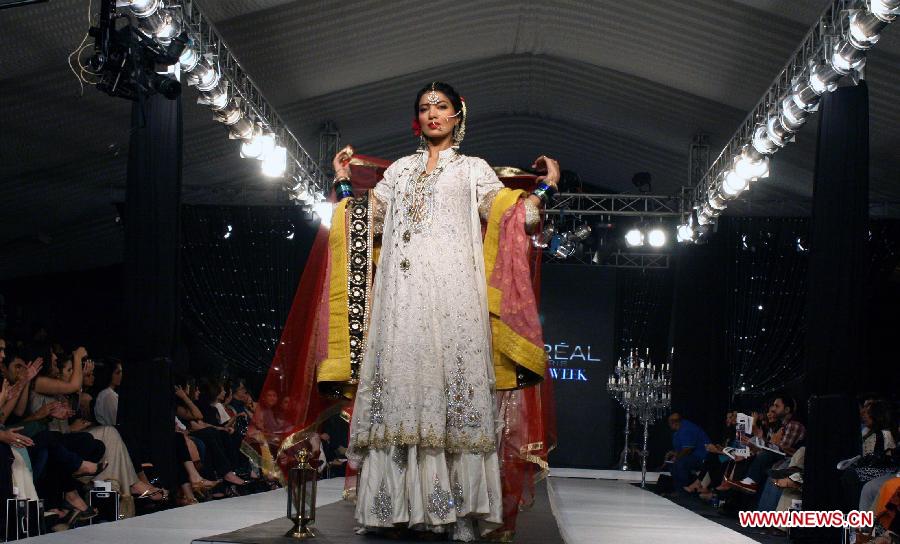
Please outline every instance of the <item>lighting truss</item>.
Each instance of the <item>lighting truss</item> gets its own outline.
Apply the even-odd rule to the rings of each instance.
[[[759,179],[767,176],[769,157],[792,141],[809,116],[816,111],[822,95],[835,89],[840,80],[848,80],[855,84],[859,81],[866,58],[866,51],[875,46],[882,30],[900,14],[900,0],[832,0],[763,96],[735,132],[698,183],[688,189],[689,206],[684,212],[683,223],[694,232],[711,223],[725,210],[729,201],[735,199]]]
[[[284,188],[292,198],[308,208],[323,200],[328,188],[324,175],[320,168],[263,94],[259,87],[240,65],[211,21],[205,16],[196,0],[115,0],[116,7],[129,9],[134,26],[164,46],[178,33],[187,35],[180,58],[181,74],[201,92],[197,103],[207,105],[214,114],[214,118],[229,128],[229,137],[243,141],[242,152],[251,142],[260,148],[260,142],[271,144],[265,149],[272,152],[257,157],[262,161],[261,170],[264,175],[283,179]]]
[[[685,212],[683,199],[668,195],[602,194],[574,193],[558,193],[551,204],[545,207],[542,212],[546,216],[572,214],[589,216],[594,215],[644,217],[681,217]]]
[[[667,253],[650,253],[616,252],[605,256],[598,260],[593,259],[592,255],[586,253],[582,258],[575,255],[565,258],[560,258],[546,252],[543,258],[543,264],[591,265],[611,268],[648,270],[657,269],[668,269],[670,265],[671,255]]]

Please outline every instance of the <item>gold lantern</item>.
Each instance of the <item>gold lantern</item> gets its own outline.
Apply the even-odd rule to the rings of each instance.
[[[309,462],[309,452],[305,449],[300,449],[297,455],[298,465],[290,470],[288,476],[288,490],[287,517],[294,523],[293,527],[285,536],[300,539],[312,538],[316,536],[315,530],[311,527],[315,520],[315,511],[317,479],[318,474],[316,470]]]

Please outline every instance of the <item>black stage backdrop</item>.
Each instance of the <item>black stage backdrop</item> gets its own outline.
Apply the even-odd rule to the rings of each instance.
[[[542,271],[541,296],[541,311],[545,341],[554,388],[558,435],[558,447],[550,456],[551,465],[561,467],[609,468],[614,462],[614,445],[611,441],[615,401],[608,395],[606,385],[614,358],[613,347],[616,275],[615,270],[588,265],[558,265],[545,265]]]

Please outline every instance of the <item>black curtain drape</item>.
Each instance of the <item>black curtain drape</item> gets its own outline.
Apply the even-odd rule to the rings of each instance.
[[[806,388],[811,397],[809,418],[810,438],[806,456],[804,484],[804,510],[830,510],[840,508],[840,484],[835,465],[838,460],[854,455],[859,447],[859,423],[853,398],[858,389],[858,365],[865,364],[866,336],[865,280],[870,264],[867,245],[869,223],[868,210],[869,172],[868,95],[866,83],[841,89],[825,95],[821,101],[810,237],[809,294],[807,303]],[[840,542],[840,530],[800,531],[796,538],[819,542]]]
[[[118,413],[121,429],[133,458],[153,463],[155,474],[167,485],[175,485],[173,428],[174,414],[171,368],[178,340],[179,306],[178,281],[178,245],[182,160],[182,99],[168,100],[158,94],[135,101],[132,110],[132,132],[130,141],[125,213],[124,293],[126,352]]]
[[[182,286],[186,329],[195,341],[192,351],[192,372],[197,375],[238,374],[260,383],[272,361],[318,226],[308,221],[297,205],[283,206],[184,206],[182,212]]]
[[[721,239],[714,236],[708,245],[677,248],[675,258],[675,285],[672,308],[671,337],[675,352],[672,368],[672,409],[702,427],[712,436],[722,427],[725,413],[729,405],[728,388],[730,372],[723,349],[722,332],[725,314],[723,301],[726,295],[726,286],[722,272],[724,254]]]

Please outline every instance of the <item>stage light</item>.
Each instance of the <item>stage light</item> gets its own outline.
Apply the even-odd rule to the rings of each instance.
[[[768,137],[773,143],[779,147],[784,147],[788,142],[792,140],[792,135],[782,124],[777,114],[773,114],[768,119],[766,124]]]
[[[261,165],[261,170],[264,175],[270,177],[279,177],[283,175],[287,167],[287,151],[285,147],[278,145],[276,145],[274,149],[269,153],[266,156]]]
[[[200,91],[197,103],[209,106],[212,110],[223,110],[229,103],[229,94],[227,89],[227,85],[224,81],[219,84],[208,91]]]
[[[882,17],[887,17],[884,20],[892,21],[896,15],[900,14],[900,0],[869,0],[869,8],[870,12]]]
[[[752,144],[755,149],[762,154],[773,154],[778,150],[779,146],[769,138],[765,124],[758,124],[754,130],[752,138]]]
[[[735,162],[734,171],[736,174],[748,180],[754,180],[763,177],[767,177],[769,172],[769,158],[758,151],[752,146],[745,145],[742,150],[740,155]]]
[[[638,228],[633,228],[626,233],[625,238],[626,244],[630,247],[639,247],[644,245],[644,235]]]
[[[790,132],[797,132],[802,127],[810,113],[799,106],[793,99],[790,94],[781,101],[781,113],[779,119],[783,127]]]
[[[691,226],[687,224],[682,224],[678,226],[676,234],[676,238],[678,242],[687,242],[692,240],[694,236],[694,232]]]
[[[206,58],[196,64],[190,75],[190,83],[196,86],[199,91],[208,91],[212,89],[219,83],[220,75],[212,65],[210,59]]]
[[[260,132],[257,127],[257,133],[251,139],[246,141],[242,146],[241,151],[243,157],[248,158],[263,160],[276,148],[276,142],[274,134],[269,132]]]
[[[214,119],[217,121],[229,126],[235,125],[238,121],[242,119],[243,114],[237,105],[233,101],[226,104],[226,106],[220,109],[214,111]]]
[[[586,223],[584,223],[579,226],[571,233],[568,235],[568,239],[576,241],[582,241],[586,239],[590,236],[591,232],[591,227]]]
[[[659,248],[664,246],[667,240],[667,236],[665,231],[661,228],[657,227],[650,230],[647,236],[647,240],[650,246],[655,248]]]
[[[814,67],[810,72],[809,81],[810,86],[814,91],[820,95],[832,91],[837,87],[837,82],[844,76],[836,71],[829,65],[822,64]]]
[[[564,259],[569,257],[575,253],[576,247],[575,242],[571,240],[567,240],[559,245],[559,246],[554,254],[557,258]]]
[[[314,204],[313,207],[315,215],[319,217],[321,224],[327,228],[330,228],[334,206],[332,202],[322,201]]]
[[[159,8],[162,0],[132,0],[127,7],[133,12],[136,17],[145,18],[154,14]]]
[[[539,233],[532,235],[532,244],[535,248],[544,249],[548,247],[553,236],[556,232],[556,228],[553,223],[549,223],[544,226],[543,230]]]
[[[179,33],[180,27],[174,13],[170,10],[160,9],[145,17],[138,16],[138,27],[144,33],[154,38],[162,45],[168,45],[171,41],[173,37]]]
[[[722,210],[726,209],[727,205],[726,201],[730,199],[724,195],[717,189],[714,188],[709,191],[707,203],[714,209],[718,210]]]
[[[864,66],[866,60],[865,51],[857,48],[848,40],[842,40],[834,45],[831,57],[831,64],[834,69],[841,74],[846,75],[852,71],[859,70]]]
[[[722,185],[722,190],[725,195],[735,197],[745,190],[749,187],[749,180],[741,176],[732,170],[726,172]]]
[[[868,49],[874,46],[878,41],[880,37],[880,32],[892,21],[886,20],[875,13],[867,13],[861,10],[853,13],[849,19],[849,39],[852,44],[859,49]]]
[[[812,85],[808,77],[804,77],[797,82],[792,88],[791,93],[791,97],[797,106],[808,112],[813,112],[817,110],[821,94]]]
[[[179,61],[182,71],[186,73],[193,71],[200,61],[200,56],[196,50],[190,46],[186,46],[179,57]]]

